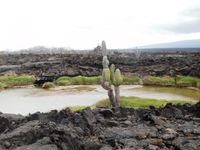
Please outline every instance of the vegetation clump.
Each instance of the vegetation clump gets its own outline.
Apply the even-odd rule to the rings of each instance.
[[[188,102],[190,101],[174,100],[169,100],[171,101],[164,100],[150,99],[146,98],[132,97],[134,96],[128,97],[124,97],[124,96],[120,98],[120,105],[121,107],[130,108],[141,107],[145,107],[145,108],[150,106],[161,107],[167,104],[168,103],[177,104],[194,103],[193,101]],[[103,100],[98,102],[94,105],[97,107],[106,107],[111,106],[111,105],[110,101],[106,100]]]
[[[138,76],[123,76],[123,84],[126,85],[137,85],[142,84],[142,79]]]
[[[145,85],[149,85],[164,86],[175,86],[175,79],[172,77],[166,76],[162,77],[148,76],[146,77],[144,77],[143,80],[143,84]]]
[[[179,87],[200,87],[200,79],[198,78],[187,76],[177,76],[176,79],[176,85]]]
[[[77,86],[72,89],[74,89],[78,91],[93,91],[97,88],[94,87],[86,86]]]
[[[43,89],[48,89],[56,87],[54,86],[56,85],[52,82],[45,82],[42,86]]]
[[[16,86],[20,86],[31,85],[34,83],[35,79],[35,78],[34,76],[26,75],[21,75],[19,76],[16,75],[12,76],[0,76],[0,81],[3,85],[4,84],[5,87],[3,88],[8,88]]]
[[[55,84],[60,86],[71,85],[89,85],[100,84],[101,78],[101,76],[88,77],[82,76],[68,77],[70,76],[65,76],[58,78],[55,82]]]

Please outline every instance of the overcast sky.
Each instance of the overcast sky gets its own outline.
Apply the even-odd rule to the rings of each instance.
[[[126,48],[157,43],[191,39],[200,39],[200,0],[0,0],[0,50],[11,49],[16,49],[27,48],[35,46],[60,47],[70,47],[76,49],[84,49],[93,48],[103,40],[105,40],[108,48]]]

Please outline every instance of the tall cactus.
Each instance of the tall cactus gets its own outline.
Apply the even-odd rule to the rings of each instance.
[[[114,64],[111,64],[109,69],[109,62],[107,56],[107,52],[106,45],[105,41],[102,41],[102,53],[103,57],[102,66],[103,64],[102,79],[101,84],[104,89],[108,91],[108,95],[110,102],[111,100],[112,107],[116,108],[120,106],[120,102],[119,104],[120,98],[120,91],[119,86],[123,83],[123,79],[121,73],[119,69],[116,69]],[[113,89],[114,86],[114,90]],[[114,93],[112,92],[114,91]]]

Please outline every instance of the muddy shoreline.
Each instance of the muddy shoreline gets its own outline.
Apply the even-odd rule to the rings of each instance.
[[[121,108],[115,112],[109,108],[99,108],[92,110],[88,108],[84,110],[76,112],[72,112],[69,110],[58,111],[54,110],[48,113],[37,113],[26,116],[0,113],[0,149],[3,150],[9,149],[10,150],[33,150],[37,149],[44,150],[89,150],[93,149],[98,150],[129,149],[145,149],[154,150],[158,149],[171,150],[198,150],[200,147],[200,103],[193,105],[188,104],[182,105],[173,105],[169,104],[162,108],[157,109],[152,106],[148,109],[138,108],[140,109],[126,108]]]

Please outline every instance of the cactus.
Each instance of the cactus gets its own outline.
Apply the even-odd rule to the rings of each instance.
[[[120,106],[120,102],[119,104],[120,98],[120,91],[119,86],[123,83],[123,79],[121,73],[119,69],[116,69],[114,64],[111,64],[110,69],[109,66],[109,62],[107,56],[106,44],[105,41],[102,41],[102,51],[103,59],[102,63],[103,67],[102,78],[101,84],[104,89],[108,91],[108,95],[110,102],[111,100],[112,107],[116,108]],[[114,90],[113,89],[114,86]],[[114,93],[112,92],[114,91]]]

